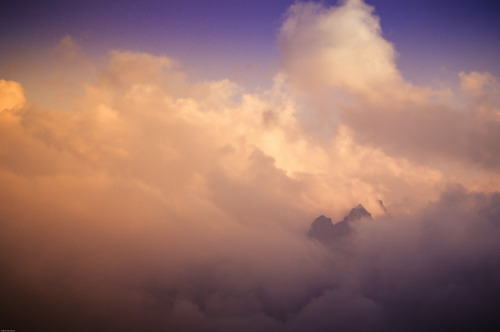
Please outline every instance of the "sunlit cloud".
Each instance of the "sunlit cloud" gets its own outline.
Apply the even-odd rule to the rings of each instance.
[[[17,82],[11,81],[7,81],[2,79],[0,82],[0,98],[1,102],[0,107],[0,111],[9,110],[15,109],[23,106],[25,102],[24,92],[22,86]]]

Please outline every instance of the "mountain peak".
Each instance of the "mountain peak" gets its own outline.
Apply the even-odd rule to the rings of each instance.
[[[362,204],[357,204],[343,220],[335,224],[332,223],[332,219],[322,215],[316,218],[312,223],[308,235],[327,245],[332,245],[339,239],[348,236],[352,231],[350,223],[357,220],[364,218],[372,219],[371,214],[364,208]]]
[[[331,218],[328,218],[323,215],[322,215],[318,217],[312,222],[308,235],[311,237],[319,239],[321,241],[327,241],[334,226],[332,222]]]
[[[352,209],[351,210],[348,215],[344,217],[343,221],[355,221],[364,218],[372,219],[372,215],[366,210],[362,204],[358,204],[357,206]]]

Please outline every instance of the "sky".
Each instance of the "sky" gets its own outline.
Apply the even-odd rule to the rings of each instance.
[[[497,315],[500,290],[500,39],[499,6],[490,1],[366,1],[358,0],[310,2],[290,1],[79,1],[9,2],[0,9],[0,260],[0,329],[72,331],[104,330],[201,331],[391,331],[496,330],[500,325]],[[351,233],[329,246],[308,235],[313,220],[322,215],[338,223],[359,203],[374,217],[349,222]]]
[[[55,1],[12,1],[4,4],[0,16],[0,42],[2,46],[2,63],[16,58],[19,52],[31,52],[54,45],[65,35],[69,35],[84,46],[86,53],[96,59],[113,49],[139,51],[176,58],[186,64],[202,78],[221,79],[231,76],[239,80],[252,75],[244,70],[249,66],[263,66],[265,71],[278,64],[280,55],[276,42],[277,34],[287,8],[294,2],[289,0],[264,1],[260,0],[248,2],[228,0],[202,1],[197,0],[179,1],[71,1]],[[398,64],[406,78],[420,84],[444,78],[451,80],[461,71],[488,71],[498,76],[500,67],[497,55],[499,51],[500,27],[497,18],[500,13],[500,8],[495,2],[486,0],[470,1],[420,1],[372,0],[367,3],[375,7],[375,14],[380,16],[383,35],[394,44],[399,55]],[[265,84],[249,77],[250,85]],[[326,5],[335,5],[336,1],[322,1]]]

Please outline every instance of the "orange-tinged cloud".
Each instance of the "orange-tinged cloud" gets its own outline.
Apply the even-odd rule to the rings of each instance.
[[[17,82],[12,81],[8,81],[1,79],[0,82],[0,112],[6,110],[10,110],[14,109],[19,108],[24,105],[25,101],[24,91],[21,85]]]

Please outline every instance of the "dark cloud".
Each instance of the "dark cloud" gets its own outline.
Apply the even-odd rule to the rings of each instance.
[[[467,192],[462,189],[451,189],[437,202],[418,215],[405,217],[384,217],[358,220],[353,224],[354,230],[348,237],[349,246],[324,250],[306,234],[286,240],[286,234],[273,233],[263,238],[257,234],[233,233],[234,237],[252,238],[248,243],[234,243],[231,250],[199,260],[185,259],[173,264],[161,253],[172,248],[170,243],[161,241],[151,248],[143,248],[151,235],[134,239],[109,229],[107,235],[95,225],[85,230],[79,225],[63,225],[49,230],[50,221],[37,220],[38,226],[31,224],[22,227],[11,222],[3,223],[2,250],[11,254],[2,256],[2,321],[7,327],[30,330],[49,328],[56,330],[117,329],[128,331],[139,328],[179,330],[265,330],[271,331],[328,330],[334,328],[348,331],[375,330],[385,331],[475,328],[482,330],[499,326],[497,298],[500,294],[500,215],[498,211],[500,194],[487,195]],[[292,253],[298,246],[302,252],[298,255]],[[26,242],[9,241],[13,236]],[[214,251],[213,247],[205,247],[202,251]],[[14,230],[25,235],[14,234]]]

